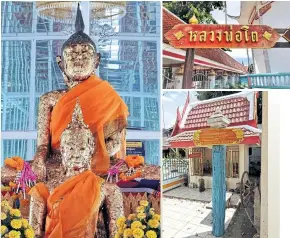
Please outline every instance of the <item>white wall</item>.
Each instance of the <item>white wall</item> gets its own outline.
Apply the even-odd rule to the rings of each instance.
[[[190,183],[193,183],[199,185],[199,181],[198,180],[202,177],[204,180],[205,185],[204,183],[206,189],[211,189],[212,187],[212,176],[190,176]],[[240,181],[240,179],[238,178],[227,178],[226,181],[227,190],[230,189],[236,189],[237,185]]]
[[[237,185],[241,180],[242,175],[244,171],[249,171],[249,145],[245,145],[241,144],[239,146],[239,178],[227,178],[226,181],[227,185],[227,189],[236,189]],[[191,175],[191,171],[189,171],[189,183],[194,183],[198,185],[199,183],[198,179],[199,180],[202,177],[203,177],[205,184],[205,188],[212,188],[212,176],[200,176],[195,175],[193,176]],[[191,169],[191,164],[189,168]]]

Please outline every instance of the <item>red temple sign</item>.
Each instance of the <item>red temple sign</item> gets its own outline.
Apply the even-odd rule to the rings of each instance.
[[[192,152],[192,150],[189,150],[188,158],[202,158],[202,152]]]
[[[280,36],[275,30],[268,26],[262,25],[221,25],[185,24],[181,24],[175,26],[169,31],[165,35],[165,37],[173,47],[178,48],[248,48],[272,48],[280,37]]]

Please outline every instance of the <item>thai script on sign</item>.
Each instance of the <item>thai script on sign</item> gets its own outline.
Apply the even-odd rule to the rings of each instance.
[[[249,26],[242,26],[239,31],[233,32],[233,28],[231,24],[229,31],[211,31],[207,33],[206,31],[200,31],[202,32],[194,31],[190,31],[188,32],[189,36],[189,41],[191,42],[195,42],[198,40],[201,42],[205,42],[208,40],[212,42],[216,41],[221,42],[223,37],[225,37],[225,41],[227,42],[231,42],[234,40],[237,42],[242,42],[243,40],[246,42],[250,41],[254,42],[258,42],[259,40],[258,36],[258,32],[256,31],[249,32]]]
[[[169,31],[165,34],[165,37],[173,47],[178,48],[272,48],[280,37],[280,36],[275,30],[268,26],[262,25],[220,25],[184,24],[180,24],[175,26]]]

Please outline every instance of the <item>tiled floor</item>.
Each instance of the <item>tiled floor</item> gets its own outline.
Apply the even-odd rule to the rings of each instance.
[[[212,198],[212,190],[210,189],[205,190],[204,192],[200,193],[198,188],[191,188],[182,186],[177,188],[164,192],[164,196],[179,198],[187,199],[197,201],[207,202],[211,202]],[[227,192],[227,196],[231,196],[232,193]]]
[[[215,237],[211,234],[212,230],[212,209],[206,209],[206,203],[199,202],[179,199],[163,197],[162,202],[162,238],[178,238],[193,237],[197,238],[202,237],[210,238]],[[226,210],[225,228],[227,228],[233,216],[236,209],[231,208]]]

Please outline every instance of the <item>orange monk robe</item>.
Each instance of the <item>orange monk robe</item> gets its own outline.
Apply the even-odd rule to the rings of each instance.
[[[85,237],[87,229],[92,220],[98,216],[100,202],[101,186],[104,180],[97,176],[90,170],[89,170],[71,178],[53,190],[52,194],[50,196],[46,186],[42,183],[37,184],[30,190],[29,194],[32,196],[39,196],[42,200],[47,201],[47,213],[45,229],[45,238],[62,238],[81,237]]]
[[[92,159],[92,171],[99,173],[106,173],[109,167],[110,162],[108,153],[105,146],[104,129],[103,129],[105,125],[115,120],[119,120],[124,122],[124,128],[126,125],[126,121],[129,114],[127,106],[122,99],[110,85],[108,82],[102,80],[95,75],[92,76],[73,88],[60,98],[60,99],[55,106],[52,112],[50,128],[52,137],[51,142],[52,148],[57,149],[60,144],[60,138],[62,133],[71,121],[73,112],[78,98],[82,110],[85,124],[87,124],[94,135],[96,144],[95,153]]]

